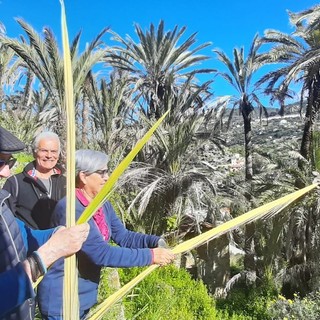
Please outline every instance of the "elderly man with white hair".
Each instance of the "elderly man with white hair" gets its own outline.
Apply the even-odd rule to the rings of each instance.
[[[44,131],[35,137],[33,144],[33,154],[35,160],[27,165],[21,173],[14,175],[7,180],[3,188],[9,192],[12,196],[7,203],[12,212],[21,220],[34,229],[45,229],[49,227],[50,223],[51,215],[58,200],[64,197],[66,193],[66,179],[61,168],[57,163],[59,159],[60,149],[60,139],[56,133],[48,131]]]

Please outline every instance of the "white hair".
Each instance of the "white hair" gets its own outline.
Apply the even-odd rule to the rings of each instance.
[[[82,150],[77,150],[75,154],[76,170],[75,175],[78,176],[79,172],[92,173],[98,170],[100,170],[106,168],[109,158],[105,153],[99,151],[84,149],[80,149]]]
[[[49,131],[45,131],[43,132],[42,132],[36,136],[33,142],[32,148],[34,152],[36,152],[39,146],[40,141],[43,140],[47,140],[45,139],[52,140],[56,140],[58,144],[58,151],[60,154],[60,141],[59,137],[56,133]]]

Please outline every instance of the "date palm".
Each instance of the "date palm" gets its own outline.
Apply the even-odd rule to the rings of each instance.
[[[4,102],[6,94],[10,93],[10,92],[15,90],[15,84],[19,82],[23,68],[21,68],[21,61],[15,57],[15,53],[12,49],[5,47],[0,41],[0,101],[1,105]],[[0,35],[5,36],[6,32],[5,26],[0,22]],[[6,89],[4,92],[4,87]]]
[[[48,28],[43,28],[43,35],[38,33],[27,23],[21,19],[17,19],[18,23],[27,34],[27,38],[23,37],[20,40],[12,39],[1,33],[0,41],[2,45],[13,50],[17,56],[21,58],[25,64],[36,77],[39,82],[40,88],[47,90],[52,102],[51,107],[47,111],[51,118],[53,130],[58,123],[62,124],[60,129],[64,129],[64,101],[65,95],[64,91],[63,70],[63,58],[59,50],[58,44],[52,31]],[[103,29],[91,43],[87,45],[84,51],[80,55],[79,50],[81,33],[78,33],[74,39],[70,48],[73,70],[73,82],[75,102],[76,107],[80,100],[85,80],[88,74],[96,64],[102,61],[102,58],[105,53],[101,37],[106,33],[107,29]],[[59,122],[55,121],[59,118]]]
[[[219,137],[217,131],[204,132],[204,126],[206,115],[201,112],[210,106],[209,82],[202,85],[195,90],[191,77],[180,90],[178,95],[173,94],[164,101],[172,106],[172,111],[145,147],[139,154],[136,163],[124,176],[123,181],[129,189],[125,193],[135,195],[130,204],[131,222],[136,223],[140,222],[140,226],[134,226],[146,231],[155,231],[161,234],[167,230],[167,223],[170,218],[176,218],[177,226],[187,211],[192,217],[206,210],[202,207],[206,197],[214,191],[214,184],[212,180],[213,172],[212,168],[200,160],[195,151],[199,145]],[[140,131],[151,125],[151,121],[145,116],[141,116],[137,129],[137,137],[141,135]],[[201,100],[202,107],[196,107]],[[215,114],[210,114],[212,120]]]
[[[255,73],[263,64],[261,56],[258,52],[261,45],[261,42],[257,34],[253,40],[247,57],[245,57],[244,50],[243,48],[239,49],[235,48],[233,51],[233,63],[231,60],[224,52],[218,49],[214,50],[217,55],[218,60],[222,62],[227,69],[227,72],[218,72],[237,92],[230,100],[232,107],[231,118],[235,109],[238,109],[242,116],[244,129],[245,161],[245,179],[249,182],[253,179],[252,142],[251,117],[255,107],[266,112],[265,108],[261,102],[257,94],[257,89],[253,82],[253,77]],[[256,268],[254,258],[254,241],[255,227],[254,223],[246,224],[245,239],[245,268],[255,273]],[[248,191],[246,195],[248,201],[250,201],[251,197]]]
[[[115,67],[129,72],[130,76],[130,82],[136,93],[136,101],[141,104],[141,110],[144,111],[148,118],[153,117],[157,120],[166,110],[167,105],[163,104],[163,100],[166,92],[170,90],[174,92],[179,85],[188,79],[189,75],[209,72],[214,70],[202,69],[197,69],[196,66],[210,57],[204,55],[198,54],[200,50],[206,48],[211,43],[205,43],[193,48],[192,47],[196,41],[196,33],[194,33],[185,40],[182,39],[187,27],[179,29],[176,25],[172,31],[164,32],[164,22],[160,21],[157,29],[152,23],[149,30],[144,33],[139,25],[135,25],[135,30],[138,37],[138,42],[136,42],[129,36],[125,39],[116,33],[112,32],[114,39],[120,44],[113,47],[106,57],[106,61]]]
[[[115,70],[110,74],[109,81],[102,79],[98,82],[93,76],[90,81],[90,85],[85,90],[91,106],[90,120],[92,120],[93,132],[97,146],[111,156],[111,162],[117,163],[119,159],[115,156],[122,153],[121,146],[125,146],[128,139],[130,124],[134,123],[131,116],[134,111],[134,106],[132,105],[131,92],[128,82],[126,72],[119,70]]]
[[[281,105],[281,115],[284,112],[285,98],[291,96],[292,92],[289,87],[296,83],[301,83],[300,100],[301,108],[303,104],[306,97],[305,125],[300,148],[300,153],[305,159],[310,160],[312,153],[312,134],[316,119],[319,112],[320,102],[320,57],[319,53],[320,35],[320,6],[318,5],[298,13],[289,12],[289,18],[290,22],[295,28],[294,34],[289,35],[276,30],[267,30],[262,41],[272,47],[266,54],[264,59],[270,63],[279,63],[281,67],[265,75],[259,82],[262,83],[267,83],[266,93],[273,95],[273,100],[279,100]],[[300,161],[298,165],[303,165]]]
[[[220,70],[217,74],[221,76],[238,92],[231,97],[230,102],[232,108],[231,117],[236,109],[239,109],[243,119],[245,147],[245,174],[246,180],[251,180],[253,176],[252,161],[252,144],[251,121],[251,117],[255,107],[256,107],[266,112],[266,108],[264,107],[257,94],[257,89],[253,82],[252,78],[257,70],[263,66],[261,56],[258,52],[261,45],[261,42],[257,34],[253,40],[247,57],[245,57],[244,50],[243,48],[239,49],[235,48],[233,51],[233,61],[222,51],[218,49],[214,50],[217,55],[217,59],[222,62],[227,69],[226,73]]]

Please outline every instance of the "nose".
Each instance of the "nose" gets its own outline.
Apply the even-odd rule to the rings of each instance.
[[[55,153],[53,151],[49,150],[48,150],[45,155],[48,157],[51,157],[55,155]]]

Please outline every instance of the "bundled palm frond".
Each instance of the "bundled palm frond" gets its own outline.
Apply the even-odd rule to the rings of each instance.
[[[61,6],[61,22],[64,57],[64,73],[65,95],[65,108],[67,123],[67,150],[66,154],[67,164],[67,189],[66,222],[67,228],[75,224],[75,161],[75,117],[73,91],[73,83],[72,68],[67,27],[64,1],[60,0]],[[76,256],[74,255],[64,260],[64,269],[63,310],[63,319],[79,319],[78,280],[76,261]]]

